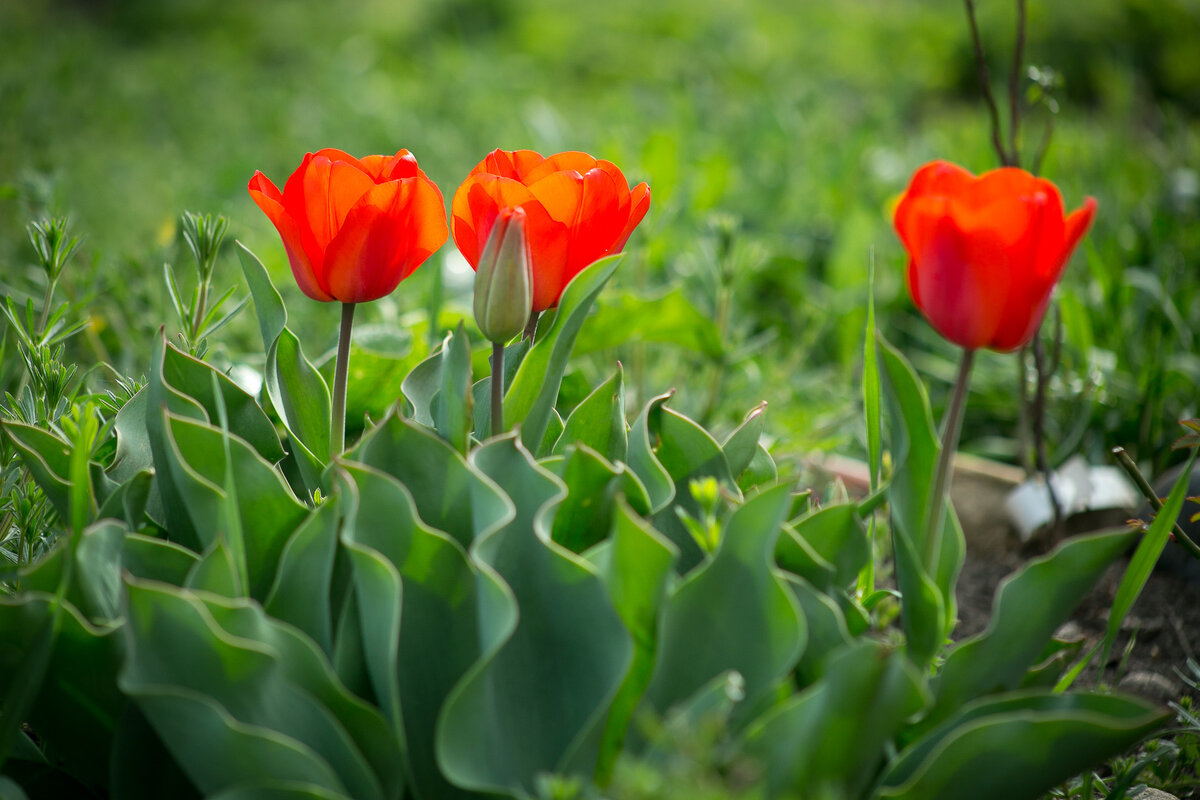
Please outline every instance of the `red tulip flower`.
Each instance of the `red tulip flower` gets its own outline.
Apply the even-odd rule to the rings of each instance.
[[[282,192],[258,170],[248,184],[250,195],[275,226],[283,240],[296,281],[303,292],[314,300],[353,303],[370,301],[387,295],[446,241],[448,235],[443,195],[418,167],[414,156],[402,149],[393,156],[373,155],[358,159],[334,148],[307,154],[301,164],[288,179]]]
[[[1027,344],[1035,334],[1046,311],[1050,295],[1074,249],[1091,224],[1096,208],[1095,199],[1086,198],[1082,207],[1064,216],[1063,200],[1054,184],[1016,168],[999,168],[976,177],[963,168],[938,160],[919,168],[895,211],[894,225],[909,254],[908,283],[913,301],[941,336],[969,350],[984,347],[1003,352],[1015,350]]]
[[[647,212],[650,202],[650,188],[643,182],[631,191],[621,170],[613,164],[581,152],[564,152],[546,158],[530,150],[506,151],[497,149],[480,162],[458,189],[452,203],[452,229],[454,241],[471,267],[475,269],[502,208],[522,208],[525,214],[525,228],[532,264],[534,285],[532,311],[536,313],[556,305],[569,281],[592,262],[619,251]]]

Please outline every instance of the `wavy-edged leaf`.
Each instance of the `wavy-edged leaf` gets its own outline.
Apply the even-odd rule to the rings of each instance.
[[[472,425],[471,362],[471,349],[464,325],[461,321],[454,332],[448,335],[441,350],[440,388],[433,402],[433,422],[436,431],[460,453],[466,452]]]
[[[956,621],[955,588],[964,557],[965,542],[953,509],[948,507],[939,541],[932,545],[927,543],[928,530],[927,521],[934,472],[940,449],[925,391],[916,374],[900,352],[879,336],[879,360],[887,410],[887,429],[892,458],[892,472],[887,494],[891,508],[897,582],[903,596],[902,619],[910,654],[916,664],[927,664],[941,647]],[[925,563],[925,555],[932,548],[933,563]]]
[[[559,389],[575,341],[596,298],[614,273],[624,256],[619,253],[596,261],[575,276],[564,290],[552,322],[547,330],[539,330],[535,343],[524,358],[505,396],[504,417],[507,425],[520,425],[522,441],[531,451],[540,445],[557,401]]]
[[[472,463],[512,498],[516,514],[509,522],[483,535],[475,544],[473,555],[496,570],[511,589],[520,613],[510,637],[460,683],[447,702],[438,736],[439,761],[451,781],[466,788],[490,791],[531,791],[538,773],[553,772],[589,775],[595,770],[607,712],[628,670],[634,653],[630,635],[614,608],[602,579],[588,563],[550,542],[548,518],[565,491],[561,482],[538,466],[513,435],[493,439],[472,453]]]
[[[108,745],[125,700],[115,685],[115,676],[122,657],[115,624],[92,625],[75,605],[40,591],[0,598],[0,693],[5,698],[4,711],[16,715],[16,722],[29,724],[36,731],[43,745],[52,749],[78,779],[91,786],[106,786],[108,773]]]
[[[657,662],[644,700],[659,715],[722,673],[734,669],[745,678],[747,706],[752,707],[793,667],[804,649],[808,631],[795,600],[773,565],[772,553],[791,499],[787,487],[776,487],[752,498],[736,510],[725,525],[720,545],[710,562],[688,575],[671,594],[663,608]]]
[[[204,423],[165,412],[162,416],[163,461],[170,478],[160,478],[160,488],[169,484],[177,496],[201,545],[207,550],[222,534],[229,535],[236,527],[227,519],[230,513],[236,513],[236,522],[245,533],[241,540],[227,539],[237,565],[244,564],[247,571],[247,590],[253,597],[264,598],[274,579],[277,563],[287,538],[309,511],[296,499],[282,475],[240,438]],[[236,496],[231,498],[223,486],[236,486]],[[229,460],[226,464],[226,443]]]
[[[476,536],[495,525],[511,510],[494,486],[469,467],[462,455],[429,429],[407,420],[392,412],[379,424],[367,431],[346,458],[375,468],[392,476],[408,489],[425,524],[449,534],[465,548],[469,548]]]
[[[570,490],[558,506],[553,516],[551,537],[555,542],[576,553],[581,553],[606,538],[612,530],[616,498],[621,495],[638,513],[649,514],[649,504],[644,488],[636,476],[623,464],[614,464],[583,444],[571,446],[558,467],[557,473]]]
[[[665,534],[680,550],[681,556],[677,566],[684,573],[702,561],[704,553],[679,518],[678,509],[685,511],[694,518],[702,518],[703,512],[690,489],[691,481],[709,477],[714,478],[739,500],[740,492],[731,474],[722,448],[710,434],[692,420],[660,403],[651,401],[644,413],[645,435],[652,444],[654,461],[664,469],[673,483],[673,503],[656,514],[653,519],[655,528]],[[640,416],[637,425],[644,421]]]
[[[920,675],[900,651],[894,651],[879,642],[859,641],[839,651],[831,660],[822,680],[774,709],[754,724],[746,738],[746,751],[766,765],[768,790],[773,794],[796,792],[845,797],[859,796],[885,757],[885,748],[909,717],[924,707],[928,697]]]
[[[768,403],[763,402],[747,413],[741,424],[729,434],[721,445],[729,467],[730,474],[735,478],[739,478],[751,465],[759,449],[759,440],[765,427],[765,411]]]
[[[334,496],[321,503],[290,535],[279,556],[273,584],[263,604],[266,612],[275,618],[292,624],[309,635],[327,655],[333,651],[333,630],[331,586],[342,509],[338,498]]]
[[[374,691],[403,744],[406,767],[415,796],[432,800],[465,796],[464,791],[448,783],[438,768],[435,748],[437,720],[448,695],[470,667],[480,659],[495,633],[481,630],[480,604],[493,602],[504,606],[500,615],[515,618],[515,605],[490,572],[477,570],[457,540],[422,524],[410,493],[392,477],[361,464],[343,463],[341,496],[347,509],[342,537],[352,561],[367,668]]]
[[[1043,691],[1029,691],[981,700],[971,704],[905,751],[890,765],[873,797],[886,798],[957,800],[1031,800],[1082,771],[1129,748],[1170,719],[1170,714],[1141,701],[1114,695],[1084,694],[1054,694]]]
[[[992,618],[986,630],[959,643],[949,654],[934,683],[936,702],[920,728],[927,729],[947,718],[964,704],[985,693],[1015,689],[1021,684],[1029,667],[1038,661],[1054,631],[1064,623],[1111,563],[1126,552],[1136,535],[1128,530],[1070,538],[1046,556],[1033,560],[1002,581],[997,590]]]
[[[794,532],[805,541],[822,560],[832,565],[835,571],[834,582],[843,587],[854,581],[859,572],[871,557],[870,546],[855,503],[824,506],[791,523]]]
[[[608,715],[597,773],[602,785],[619,753],[634,712],[651,678],[657,646],[658,617],[672,572],[672,565],[678,554],[677,548],[634,513],[628,504],[622,499],[617,501],[611,539],[589,555],[599,570],[619,615],[632,635],[634,646],[633,660]]]
[[[256,604],[209,595],[199,596],[164,585],[127,579],[125,642],[128,656],[117,680],[123,692],[131,696],[187,775],[207,796],[235,786],[274,781],[298,781],[317,785],[339,796],[368,799],[396,796],[401,782],[393,740],[380,713],[346,691],[314,643],[289,626],[269,619]]]
[[[563,431],[552,449],[555,454],[562,454],[571,444],[582,444],[597,452],[611,462],[625,461],[628,448],[628,436],[625,413],[623,369],[619,362],[612,377],[600,384],[581,402],[572,410],[565,423]]]

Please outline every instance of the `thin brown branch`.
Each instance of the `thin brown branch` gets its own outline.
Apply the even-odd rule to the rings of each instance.
[[[990,79],[976,18],[975,7],[973,0],[964,0],[976,58],[979,81],[989,112],[991,122],[992,142],[1002,165],[1007,166],[1012,165],[1010,155],[1006,153],[1002,139],[1000,116],[998,106],[990,84]]]

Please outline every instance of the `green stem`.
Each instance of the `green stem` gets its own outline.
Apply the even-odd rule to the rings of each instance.
[[[503,412],[503,396],[504,344],[500,342],[493,342],[491,361],[491,432],[493,436],[504,433]]]
[[[335,370],[332,403],[331,458],[337,458],[345,451],[346,399],[348,376],[348,364],[355,303],[343,303]]]
[[[946,496],[949,486],[953,458],[959,441],[966,402],[970,372],[975,352],[971,349],[964,349],[950,403],[943,422],[941,449],[935,471],[931,495],[923,563],[930,572],[934,571],[941,546],[941,540],[946,504]]]
[[[198,297],[197,304],[190,322],[189,343],[193,348],[197,344],[195,340],[199,337],[200,327],[204,317],[209,286],[207,280],[201,275],[198,290]]]
[[[1147,481],[1123,447],[1114,447],[1111,451],[1120,465],[1139,488],[1153,509],[1157,514],[1162,508],[1163,504],[1151,485]],[[1173,527],[1173,531],[1176,541],[1194,557],[1200,560],[1200,548],[1183,530],[1176,521]]]

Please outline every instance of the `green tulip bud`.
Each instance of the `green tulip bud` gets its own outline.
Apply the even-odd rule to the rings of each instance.
[[[525,231],[525,211],[519,208],[502,208],[494,224],[478,263],[474,294],[474,313],[478,326],[486,338],[493,342],[503,344],[522,332],[531,314],[533,278],[530,253]]]

